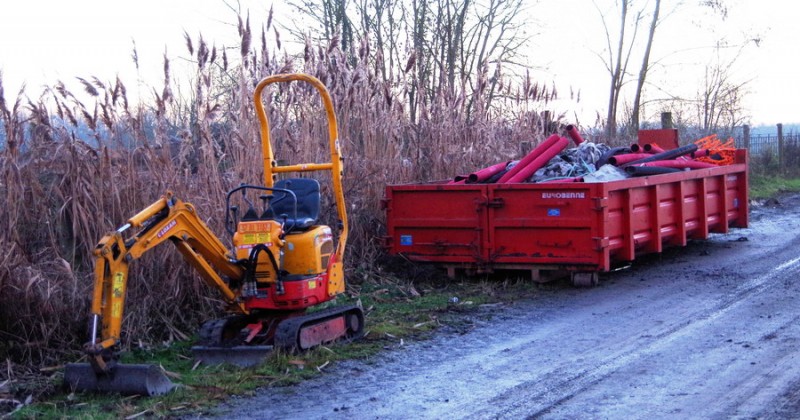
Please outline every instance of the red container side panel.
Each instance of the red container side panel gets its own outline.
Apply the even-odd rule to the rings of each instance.
[[[478,263],[486,260],[486,219],[485,211],[487,199],[486,185],[425,185],[389,186],[386,191],[387,232],[388,236],[386,245],[395,253],[402,253],[413,260],[433,262],[455,262]]]
[[[639,255],[662,252],[665,247],[686,245],[689,240],[708,238],[711,233],[727,233],[730,227],[748,227],[747,152],[740,150],[733,165],[601,183],[561,183],[453,185],[404,185],[387,187],[387,247],[391,253],[402,254],[415,261],[451,264],[488,270],[493,267],[560,268],[576,271],[608,271],[617,263],[632,261]]]
[[[594,269],[602,264],[603,256],[596,240],[603,216],[597,207],[599,184],[572,183],[566,184],[525,184],[505,185],[489,188],[489,193],[496,205],[489,209],[490,257],[493,264],[588,265]]]

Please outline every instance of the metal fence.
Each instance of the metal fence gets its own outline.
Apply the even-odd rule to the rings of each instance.
[[[781,139],[777,134],[773,135],[751,135],[748,142],[744,136],[737,137],[735,140],[737,148],[747,148],[751,156],[770,154],[777,156],[781,154],[781,147],[785,152],[786,149],[795,150],[800,146],[800,134],[783,134]]]

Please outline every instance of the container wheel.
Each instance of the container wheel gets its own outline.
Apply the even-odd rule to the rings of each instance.
[[[599,276],[597,272],[571,272],[571,281],[573,286],[583,288],[594,287],[599,284]]]

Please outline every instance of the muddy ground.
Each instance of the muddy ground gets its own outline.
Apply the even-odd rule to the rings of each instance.
[[[480,308],[467,318],[473,329],[441,329],[432,340],[406,344],[367,361],[342,361],[322,376],[296,386],[261,390],[257,397],[236,399],[217,408],[215,415],[228,418],[526,418],[662,418],[669,417],[716,418],[741,417],[800,418],[800,299],[800,195],[793,195],[751,208],[751,227],[667,251],[659,256],[641,259],[631,268],[602,276],[600,285],[592,289],[574,289],[566,285],[544,288],[531,299]]]

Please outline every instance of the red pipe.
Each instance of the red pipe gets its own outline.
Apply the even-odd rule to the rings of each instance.
[[[683,168],[698,169],[715,167],[716,165],[709,163],[692,160],[675,159],[677,160],[664,160],[652,161],[636,165],[634,166],[654,166],[658,167],[679,168]]]
[[[461,184],[465,184],[467,177],[462,175],[458,175],[452,180],[447,183],[447,185]]]
[[[583,182],[583,178],[584,177],[580,176],[578,177],[559,179],[553,179],[540,182],[541,183],[566,183]]]
[[[608,159],[608,163],[615,165],[620,165],[640,159],[652,156],[651,154],[643,153],[630,153],[628,154],[624,154],[613,156]]]
[[[665,150],[656,144],[654,143],[648,143],[650,144],[646,144],[643,146],[643,150],[647,153],[653,153],[653,154],[657,153],[661,153],[665,151]]]
[[[566,128],[566,132],[575,144],[577,146],[578,146],[585,141],[584,140],[574,125],[567,125]]]
[[[709,149],[700,149],[696,151],[691,153],[691,156],[694,158],[699,157],[703,157],[710,156],[711,153]]]
[[[543,152],[532,161],[506,181],[508,183],[519,183],[524,182],[528,179],[539,169],[544,166],[554,157],[566,148],[569,142],[567,138],[563,137],[559,137],[557,141],[550,148]]]
[[[631,144],[629,148],[632,153],[641,153],[643,152],[643,148],[638,144],[634,143],[635,144]]]
[[[509,162],[507,161],[479,170],[473,173],[469,174],[467,179],[467,183],[475,183],[482,182],[487,180],[493,176],[503,171],[507,166]]]
[[[519,161],[515,166],[498,179],[497,183],[505,183],[513,176],[536,158],[542,153],[548,149],[559,140],[560,136],[558,134],[554,134],[547,138],[547,139]]]
[[[628,165],[635,165],[646,162],[666,160],[673,159],[677,158],[681,156],[687,155],[699,149],[696,144],[688,144],[683,146],[663,152],[650,155],[646,158],[641,159],[633,162],[628,163]]]

